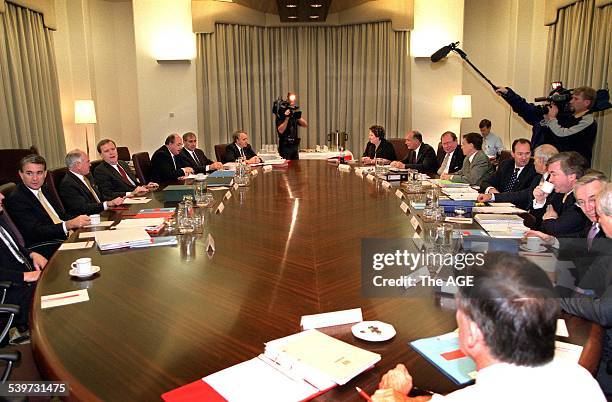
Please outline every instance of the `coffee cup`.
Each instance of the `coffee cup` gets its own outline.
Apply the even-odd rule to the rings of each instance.
[[[554,184],[550,182],[546,181],[540,185],[540,189],[545,193],[550,194],[554,189]]]
[[[99,224],[100,222],[100,215],[98,214],[91,214],[93,215],[89,215],[90,220],[90,224],[95,225]]]
[[[531,251],[539,251],[541,246],[541,239],[538,237],[534,236],[532,237],[527,237],[527,239],[526,248]]]
[[[86,257],[84,258],[80,258],[71,264],[71,268],[76,270],[77,273],[82,274],[86,274],[91,272],[92,270],[92,262],[91,258]]]

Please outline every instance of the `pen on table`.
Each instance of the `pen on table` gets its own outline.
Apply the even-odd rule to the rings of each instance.
[[[367,401],[372,402],[372,400],[370,396],[360,388],[359,387],[355,387],[360,396],[361,396]]]

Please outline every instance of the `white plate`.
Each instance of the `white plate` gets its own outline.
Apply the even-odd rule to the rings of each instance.
[[[83,273],[85,274],[80,273],[79,274],[75,268],[74,270],[74,268],[69,271],[69,274],[72,276],[83,278],[91,276],[100,271],[100,268],[101,267],[92,265],[92,270],[88,273]]]
[[[376,342],[386,341],[392,338],[396,335],[396,330],[392,325],[378,321],[363,321],[352,326],[351,330],[354,336],[367,341]]]
[[[520,244],[520,249],[527,252],[531,252],[538,253],[547,251],[547,248],[544,246],[540,245],[539,249],[535,250],[529,249],[526,244],[522,244],[521,246]]]

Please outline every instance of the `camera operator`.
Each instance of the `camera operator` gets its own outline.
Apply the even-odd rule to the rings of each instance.
[[[279,139],[279,145],[278,150],[281,157],[290,160],[295,160],[299,159],[299,147],[300,139],[298,136],[298,126],[307,127],[308,125],[305,119],[301,117],[301,112],[297,111],[296,102],[296,94],[289,92],[287,99],[288,107],[284,110],[279,110],[276,116],[276,126]]]
[[[596,91],[592,88],[583,86],[574,89],[569,102],[571,113],[560,113],[558,104],[552,101],[543,112],[543,108],[528,102],[517,94],[511,88],[497,87],[496,91],[512,108],[521,117],[532,126],[532,144],[534,149],[538,146],[546,143],[555,146],[560,152],[575,151],[585,157],[590,165],[592,157],[592,148],[594,144],[598,126],[589,110],[595,105]]]

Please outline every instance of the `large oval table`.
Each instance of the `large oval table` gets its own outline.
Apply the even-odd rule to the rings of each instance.
[[[362,238],[392,238],[413,236],[413,229],[393,192],[320,161],[296,161],[288,168],[259,173],[250,186],[234,191],[222,215],[209,214],[205,229],[215,238],[216,252],[211,256],[206,253],[204,237],[181,239],[180,246],[101,252],[96,248],[57,252],[50,261],[37,286],[32,316],[32,345],[38,365],[45,378],[69,382],[71,400],[158,400],[160,394],[255,356],[263,351],[264,342],[298,332],[301,315],[360,307],[366,320],[379,320],[393,324],[398,332],[392,340],[382,343],[367,343],[351,336],[350,325],[328,328],[325,332],[382,355],[382,361],[347,384],[320,396],[318,400],[360,401],[354,385],[373,393],[382,374],[399,362],[405,363],[413,375],[416,386],[442,393],[458,389],[453,383],[408,346],[409,341],[450,331],[456,328],[453,311],[441,307],[436,297],[391,298],[369,299],[361,297],[360,250]],[[586,343],[585,351],[598,351],[600,328],[576,318],[567,318],[573,342]],[[88,302],[41,310],[40,296],[87,288],[90,298]],[[73,279],[68,274],[70,263],[81,256],[90,256],[102,271],[90,280]],[[162,206],[160,191],[147,207]],[[583,352],[583,364],[595,365]],[[131,206],[132,212],[144,206]]]

